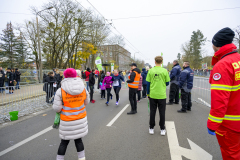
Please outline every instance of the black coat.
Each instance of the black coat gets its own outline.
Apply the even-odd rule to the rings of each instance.
[[[14,80],[13,73],[11,72],[7,72],[5,76],[5,80],[7,80],[9,84],[9,86],[14,86],[13,81]],[[11,82],[11,83],[10,84],[10,82]]]
[[[20,81],[20,77],[21,73],[19,71],[15,71],[15,79],[16,81]]]
[[[95,82],[95,74],[94,73],[90,73],[89,78],[89,86],[94,86]]]
[[[44,91],[48,93],[52,93],[56,91],[56,88],[53,87],[53,84],[56,83],[57,83],[57,81],[55,77],[47,76],[45,79],[45,83],[43,89]]]
[[[0,82],[1,84],[4,83],[5,75],[4,71],[2,69],[0,72]]]

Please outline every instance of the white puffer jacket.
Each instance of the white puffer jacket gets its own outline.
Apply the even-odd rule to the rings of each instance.
[[[73,95],[77,95],[82,93],[85,88],[86,92],[86,97],[87,97],[84,102],[85,106],[89,103],[90,100],[88,91],[86,90],[82,80],[79,78],[66,78],[61,82],[61,86],[62,87],[57,90],[54,100],[53,108],[56,112],[60,112],[62,110],[63,106],[62,102],[61,88],[62,88],[65,91],[69,94]],[[60,120],[59,132],[59,136],[61,139],[68,140],[72,140],[81,138],[88,134],[88,128],[87,115],[85,118],[73,121],[64,121]]]

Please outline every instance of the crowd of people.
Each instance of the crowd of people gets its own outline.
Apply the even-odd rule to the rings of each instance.
[[[18,70],[18,68],[12,68],[14,69],[8,68],[4,71],[2,67],[0,67],[0,93],[3,93],[5,90],[5,93],[12,94],[14,93],[14,90],[20,89],[20,80],[21,74]]]
[[[82,139],[88,132],[87,114],[85,107],[89,102],[95,103],[93,96],[96,79],[98,79],[97,84],[98,88],[101,89],[101,98],[104,100],[107,92],[107,98],[106,105],[110,105],[109,100],[113,98],[112,87],[116,96],[116,105],[118,105],[120,100],[119,93],[124,82],[128,83],[129,93],[129,99],[131,107],[131,111],[126,114],[132,115],[137,113],[137,104],[141,98],[147,98],[150,103],[150,111],[149,134],[154,134],[155,120],[156,111],[159,110],[160,119],[159,123],[160,129],[160,133],[163,137],[166,133],[165,124],[165,119],[166,105],[178,104],[181,97],[181,109],[177,111],[180,113],[186,113],[191,110],[192,106],[191,97],[191,91],[193,87],[194,72],[190,67],[189,61],[184,61],[182,69],[177,60],[172,61],[174,65],[170,73],[161,66],[164,58],[158,55],[155,59],[155,66],[149,70],[143,67],[141,72],[136,63],[131,63],[131,70],[128,72],[124,71],[128,77],[125,81],[123,73],[116,70],[112,72],[97,71],[94,69],[90,70],[88,67],[86,71],[79,72],[72,69],[67,69],[64,73],[65,79],[61,82],[62,86],[57,90],[53,107],[56,112],[61,112],[61,120],[59,130],[59,134],[62,140],[58,151],[57,160],[63,160],[69,141],[74,139],[77,149],[79,160],[85,160],[85,153]],[[223,160],[236,159],[240,159],[240,130],[239,126],[240,108],[238,99],[240,88],[240,56],[237,52],[236,47],[233,43],[234,32],[229,28],[224,28],[217,33],[213,39],[213,48],[215,52],[212,62],[214,67],[210,77],[211,89],[211,109],[207,124],[209,134],[216,135],[221,149]],[[169,102],[166,103],[167,96],[165,88],[170,84]],[[85,87],[82,78],[85,79],[86,85]],[[49,75],[54,79],[54,74]],[[88,93],[90,87],[90,97]],[[69,129],[70,126],[74,128]]]

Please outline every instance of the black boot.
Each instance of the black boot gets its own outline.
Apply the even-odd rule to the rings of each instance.
[[[127,113],[128,115],[132,114],[136,114],[136,111],[131,110],[131,111]]]
[[[183,109],[179,110],[176,112],[183,113],[187,113],[187,111],[185,110],[181,110]]]

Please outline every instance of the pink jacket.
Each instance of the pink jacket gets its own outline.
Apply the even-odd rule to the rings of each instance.
[[[141,75],[138,87],[138,91],[141,91],[142,89],[142,77]]]

